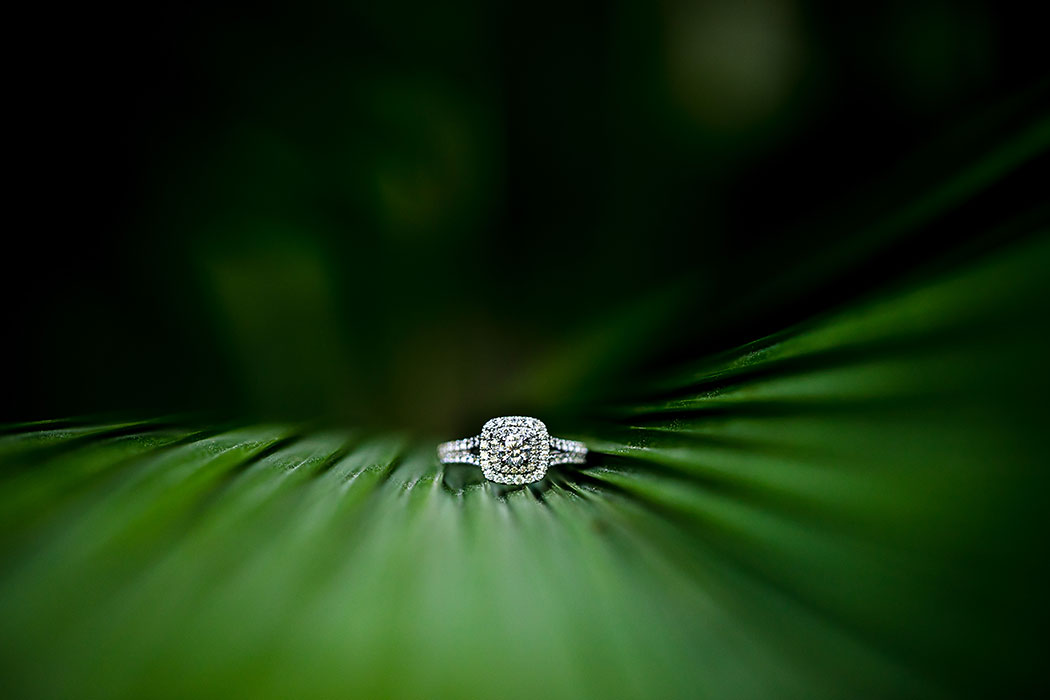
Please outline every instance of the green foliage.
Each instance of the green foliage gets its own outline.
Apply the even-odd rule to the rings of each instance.
[[[132,407],[140,420],[75,419],[0,424],[0,688],[3,698],[671,698],[840,699],[1046,696],[1046,576],[1050,269],[1046,157],[1050,144],[1043,24],[998,3],[688,3],[327,3],[284,8],[138,7],[132,32],[122,9],[42,12],[67,19],[42,52],[32,31],[12,110],[34,124],[16,128],[15,195],[31,225],[13,231],[3,291],[8,359],[0,422]],[[469,466],[438,464],[434,443],[477,431],[485,417],[536,414],[556,435],[586,440],[593,458],[522,489],[494,485]],[[142,417],[201,408],[238,421]]]
[[[1041,234],[948,273],[920,279],[772,337],[720,355],[648,387],[649,399],[601,409],[602,417],[569,433],[595,446],[593,464],[580,471],[560,471],[536,487],[509,489],[482,482],[472,468],[437,465],[430,443],[405,436],[261,426],[192,431],[164,423],[11,425],[0,441],[0,649],[8,697],[709,697],[766,698],[949,697],[1030,690],[1042,657],[1032,618],[1045,612],[1041,525],[1045,525],[1045,414],[1030,397],[1047,395],[1045,303],[1050,297],[1050,242]]]

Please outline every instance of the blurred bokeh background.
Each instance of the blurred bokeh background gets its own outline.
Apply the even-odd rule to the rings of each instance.
[[[1046,441],[1050,302],[1050,65],[1039,5],[969,0],[826,4],[801,0],[535,2],[309,1],[294,3],[34,4],[11,9],[6,42],[6,213],[0,267],[5,378],[0,387],[0,691],[11,698],[667,698],[826,699],[1046,697],[1049,461]],[[485,482],[474,467],[438,464],[433,441],[474,434],[486,418],[520,412],[541,417],[555,434],[587,441],[591,460],[520,489]]]
[[[630,378],[776,331],[934,261],[1005,241],[1011,234],[979,225],[1032,203],[1033,177],[1015,178],[947,217],[918,216],[924,226],[872,229],[872,223],[956,172],[1029,120],[1048,66],[1035,6],[973,1],[888,2],[862,6],[789,0],[622,2],[306,2],[288,7],[256,3],[60,4],[16,9],[8,65],[8,219],[2,275],[8,372],[0,418],[22,420],[109,410],[154,413],[202,409],[229,415],[408,425],[447,432],[510,409],[571,412],[596,397],[625,391]]]

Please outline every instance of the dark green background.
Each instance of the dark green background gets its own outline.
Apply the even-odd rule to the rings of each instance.
[[[1048,446],[1050,266],[1046,28],[1033,9],[988,2],[812,3],[778,0],[684,3],[376,3],[61,5],[16,8],[7,22],[8,205],[1,270],[5,380],[0,387],[0,696],[19,698],[628,698],[853,699],[1046,697]],[[486,482],[475,467],[437,463],[434,441],[476,433],[484,419],[520,412],[543,418],[553,434],[587,441],[590,461],[519,489]]]
[[[864,6],[759,0],[752,2],[581,3],[397,2],[374,3],[63,5],[15,11],[9,105],[12,188],[3,278],[10,374],[0,408],[9,421],[94,412],[210,410],[222,415],[311,418],[463,430],[497,411],[540,410],[574,414],[595,395],[628,390],[630,377],[767,334],[930,263],[1011,237],[983,225],[1031,207],[1039,178],[1017,177],[950,218],[940,217],[889,235],[867,229],[1027,123],[1047,69],[1041,24],[1023,9],[982,2],[899,2]]]

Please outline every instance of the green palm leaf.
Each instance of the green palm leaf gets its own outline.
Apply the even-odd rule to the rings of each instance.
[[[280,424],[191,429],[176,422],[97,423],[71,422],[9,426],[0,440],[0,649],[8,697],[658,697],[806,698],[1012,696],[1039,681],[1046,582],[1042,569],[1046,500],[1045,413],[1031,397],[1045,397],[1050,244],[1036,217],[1011,242],[944,269],[927,271],[763,339],[699,358],[679,371],[636,386],[629,399],[587,403],[585,417],[550,425],[555,433],[587,440],[596,453],[586,469],[560,471],[541,486],[510,490],[480,480],[471,469],[438,465],[430,441],[414,436],[318,430]],[[976,167],[872,234],[883,242],[970,197],[1011,168]],[[992,157],[997,164],[1026,162],[1046,149],[1046,121]],[[538,372],[587,387],[586,364],[570,351]]]

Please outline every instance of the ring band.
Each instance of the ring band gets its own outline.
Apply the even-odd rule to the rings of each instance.
[[[510,484],[522,484],[534,482],[545,477],[548,467],[559,464],[583,464],[589,451],[583,442],[550,437],[544,422],[534,418],[521,416],[496,417],[485,423],[480,435],[439,444],[436,450],[441,463],[464,463],[480,466],[486,478],[497,483]]]

